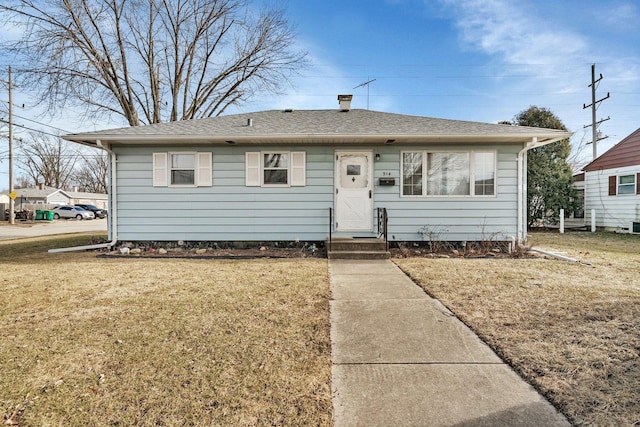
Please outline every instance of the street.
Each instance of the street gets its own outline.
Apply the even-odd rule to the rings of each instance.
[[[22,238],[34,237],[50,235],[88,232],[107,233],[107,219],[83,220],[71,220],[58,219],[60,220],[48,221],[23,222],[17,221],[15,225],[11,225],[6,222],[0,223],[0,241]]]

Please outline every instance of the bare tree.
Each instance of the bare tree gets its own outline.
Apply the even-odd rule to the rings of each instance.
[[[74,183],[78,185],[83,191],[94,193],[108,193],[108,179],[109,157],[105,154],[101,152],[97,152],[92,154],[82,155],[82,160],[76,169],[73,175]]]
[[[32,133],[29,141],[23,142],[19,159],[23,171],[26,175],[28,180],[35,183],[42,183],[49,186],[61,189],[66,187],[70,183],[75,165],[77,154],[68,148],[68,143],[59,138],[53,140],[41,134]]]
[[[279,92],[290,76],[306,64],[306,53],[294,49],[294,33],[281,8],[267,6],[257,11],[248,0],[4,0],[0,5],[0,17],[24,30],[21,38],[4,43],[5,51],[16,53],[23,59],[23,85],[41,89],[40,101],[48,103],[50,111],[79,103],[86,107],[88,115],[115,114],[124,117],[130,125],[190,119],[218,115],[231,105],[245,102],[260,91]]]
[[[15,186],[15,188],[19,189],[22,188],[27,188],[31,186],[34,186],[39,183],[35,182],[32,182],[27,176],[23,175],[16,177]]]

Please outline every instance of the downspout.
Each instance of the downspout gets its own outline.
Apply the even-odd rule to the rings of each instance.
[[[529,141],[524,148],[520,150],[517,156],[518,189],[517,191],[518,203],[517,224],[518,222],[517,237],[517,245],[523,245],[526,240],[527,235],[526,230],[526,209],[526,199],[524,195],[526,186],[527,184],[526,179],[524,159],[526,158],[526,154],[529,150],[559,141],[567,137],[559,137],[539,143],[537,137],[533,137],[530,143]]]
[[[533,137],[531,142],[527,143],[525,147],[517,153],[517,172],[518,176],[517,191],[517,201],[518,205],[517,210],[517,245],[523,245],[526,239],[526,221],[524,216],[525,214],[525,196],[524,196],[526,181],[524,162],[526,152],[532,149],[545,144],[539,144],[537,138],[538,137]]]
[[[79,246],[64,248],[57,248],[48,250],[48,253],[58,253],[106,248],[112,248],[117,242],[117,216],[116,201],[117,197],[116,190],[116,162],[117,160],[115,152],[103,145],[101,140],[96,140],[97,147],[107,152],[110,157],[109,182],[109,194],[108,219],[107,226],[108,236],[111,240],[105,243],[99,244]]]

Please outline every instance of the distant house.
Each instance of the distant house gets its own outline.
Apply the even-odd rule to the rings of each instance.
[[[583,168],[584,173],[585,209],[587,221],[591,222],[591,211],[595,210],[596,226],[609,230],[620,230],[640,232],[640,129],[638,129],[606,152]]]
[[[102,209],[108,209],[108,194],[96,193],[83,192],[71,191],[65,192],[70,196],[71,200],[70,204],[90,204]]]
[[[431,233],[442,241],[515,240],[523,241],[526,237],[526,153],[529,149],[570,137],[571,133],[557,130],[420,117],[349,108],[349,95],[340,99],[340,110],[274,110],[68,135],[64,139],[108,150],[111,155],[110,230],[111,240],[140,241],[325,241],[329,235],[348,237],[374,237],[380,232],[377,217],[383,208],[388,214],[389,240],[418,242]]]
[[[15,189],[16,196],[15,203],[18,207],[19,204],[40,205],[63,205],[70,204],[71,196],[66,191],[41,184],[37,186]]]
[[[19,209],[20,204],[33,205],[46,205],[50,206],[57,205],[72,205],[78,203],[93,204],[100,208],[106,209],[108,197],[106,194],[80,192],[63,190],[41,184],[32,187],[20,188],[14,190],[17,195],[15,203]],[[0,196],[0,203],[9,203],[9,199],[8,192],[3,192]]]

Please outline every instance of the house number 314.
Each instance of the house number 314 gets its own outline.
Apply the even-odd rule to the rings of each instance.
[[[393,174],[390,172],[384,172],[383,171],[382,176],[390,176]]]

